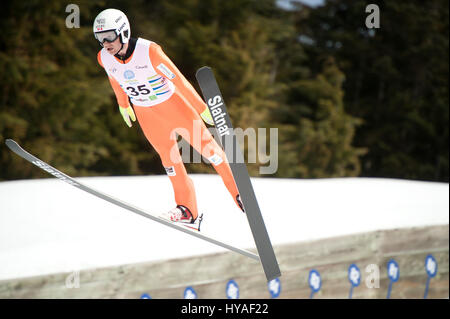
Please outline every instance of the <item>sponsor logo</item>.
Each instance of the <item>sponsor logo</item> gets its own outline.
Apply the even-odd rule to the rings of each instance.
[[[144,65],[142,66],[137,66],[134,68],[139,69],[147,69],[148,67],[148,65]]]
[[[226,123],[226,118],[225,120],[226,113],[219,107],[223,105],[222,97],[219,94],[208,100],[208,104],[210,112],[214,119],[215,124],[220,136],[229,135],[230,133],[230,129]]]
[[[216,166],[222,163],[223,161],[221,157],[219,155],[215,154],[207,159],[209,160],[209,161]]]
[[[115,68],[111,68],[110,67],[109,72],[113,73],[117,72],[117,69],[114,67]]]
[[[117,24],[122,18],[122,16],[119,16],[115,21]]]
[[[130,80],[128,79],[133,79],[135,76],[134,72],[130,70],[126,70],[124,73],[124,78]]]
[[[168,176],[176,176],[176,174],[174,166],[170,166],[172,167],[165,167],[166,172]]]
[[[103,18],[98,18],[100,19],[96,19],[96,22],[99,24],[104,25],[105,23],[105,19]]]
[[[169,68],[162,63],[156,67],[166,76],[166,77],[170,79],[174,79],[175,78],[175,74],[171,72]]]
[[[58,179],[67,183],[74,186],[79,187],[80,185],[78,184],[69,177],[58,171],[57,171],[47,164],[38,160],[34,160],[32,163],[38,167],[44,170]]]
[[[119,34],[126,25],[125,21],[118,30],[118,32]]]
[[[134,85],[139,83],[139,81],[135,79],[131,80],[125,80],[124,82],[128,84]]]

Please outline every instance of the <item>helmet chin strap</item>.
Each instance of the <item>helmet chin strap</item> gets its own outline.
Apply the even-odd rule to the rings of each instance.
[[[121,56],[119,54],[122,50],[124,46],[124,44],[122,40],[122,35],[120,35],[121,48],[119,49],[116,55],[117,55]]]

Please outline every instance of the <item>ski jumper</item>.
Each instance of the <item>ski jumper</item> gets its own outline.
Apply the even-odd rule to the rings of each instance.
[[[108,53],[104,48],[99,51],[97,58],[100,65],[105,69],[117,99],[119,106],[127,108],[132,103],[137,119],[147,139],[159,155],[173,186],[176,204],[185,206],[190,210],[194,220],[198,215],[197,204],[194,186],[192,181],[188,175],[180,154],[176,138],[176,132],[180,135],[196,149],[201,155],[209,160],[221,178],[236,204],[240,207],[236,199],[238,192],[226,155],[206,127],[200,115],[207,107],[204,102],[193,87],[165,54],[158,44],[138,37],[135,43],[135,48],[130,57],[123,61]]]

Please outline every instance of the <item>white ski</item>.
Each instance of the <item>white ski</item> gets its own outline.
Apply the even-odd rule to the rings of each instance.
[[[120,200],[96,190],[77,181],[71,177],[63,173],[29,153],[22,148],[13,139],[7,139],[6,144],[12,151],[21,157],[57,178],[71,185],[102,199],[125,209],[142,216],[187,234],[209,242],[216,245],[227,249],[253,259],[259,261],[259,256],[249,251],[242,249],[233,246],[200,233],[198,230],[192,230],[166,220]]]

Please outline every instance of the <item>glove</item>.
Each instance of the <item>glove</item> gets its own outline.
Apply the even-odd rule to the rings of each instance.
[[[131,106],[125,108],[119,105],[119,109],[122,116],[124,120],[128,127],[132,127],[132,125],[131,121],[136,121],[136,117],[134,112]]]
[[[212,126],[214,126],[214,122],[212,118],[211,114],[208,107],[206,107],[204,111],[200,114],[201,118],[208,124]]]

